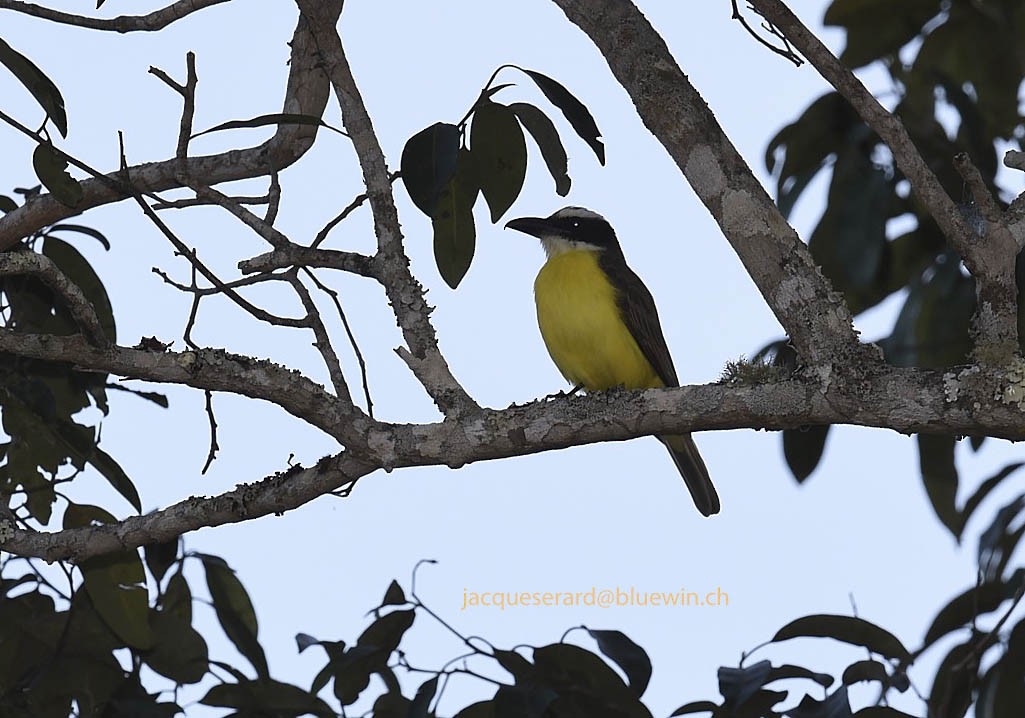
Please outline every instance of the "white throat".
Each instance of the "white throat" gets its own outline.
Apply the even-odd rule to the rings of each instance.
[[[567,253],[575,251],[591,251],[596,252],[601,251],[599,247],[583,242],[570,240],[559,237],[542,237],[540,240],[548,259]]]

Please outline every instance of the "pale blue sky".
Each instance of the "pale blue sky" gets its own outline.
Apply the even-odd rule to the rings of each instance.
[[[294,633],[353,641],[393,577],[404,583],[422,557],[440,561],[420,572],[420,597],[460,630],[505,646],[554,642],[573,625],[621,629],[649,652],[655,672],[645,700],[657,716],[686,702],[717,696],[716,671],[804,613],[850,613],[852,596],[862,616],[886,626],[914,649],[940,604],[973,582],[974,537],[960,550],[935,519],[921,487],[912,440],[891,432],[843,427],[832,431],[824,463],[801,489],[785,470],[778,434],[744,431],[703,433],[696,438],[722,498],[723,513],[705,520],[695,510],[667,455],[653,439],[598,445],[464,467],[380,472],[362,480],[348,500],[327,497],[286,515],[188,534],[187,548],[225,556],[254,598],[273,676],[307,686],[324,660],[319,649],[295,655]],[[593,45],[551,2],[348,2],[341,19],[342,38],[391,167],[396,168],[404,140],[430,123],[460,119],[496,66],[511,62],[555,76],[589,107],[603,133],[609,163],[603,169],[559,117],[570,160],[571,194],[561,199],[533,147],[525,190],[506,217],[546,214],[568,203],[602,212],[617,229],[629,262],[654,293],[682,383],[716,381],[725,362],[752,353],[779,334],[779,327],[716,226],[660,145],[649,135]],[[279,110],[296,10],[292,2],[263,0],[218,6],[157,34],[103,35],[4,12],[2,37],[40,64],[66,95],[70,134],[63,148],[102,170],[117,167],[117,130],[123,130],[130,163],[164,159],[174,154],[180,98],[145,71],[153,64],[181,79],[186,50],[196,51],[199,77],[196,128]],[[414,273],[428,289],[441,346],[458,379],[480,403],[500,408],[565,388],[541,341],[533,314],[532,282],[544,256],[534,240],[491,224],[479,210],[476,260],[458,291],[448,290],[433,267],[429,225],[397,184],[396,195]],[[288,456],[308,465],[337,449],[332,441],[273,407],[218,394],[220,457],[205,478],[199,475],[208,447],[202,393],[167,387],[170,411],[117,395],[103,429],[104,445],[136,480],[147,511],[195,494],[215,494],[287,467]],[[798,69],[760,47],[730,17],[729,2],[639,2],[760,179],[767,180],[762,159],[768,138],[828,87],[808,65]],[[155,264],[185,282],[189,269],[130,202],[90,212],[79,220],[108,234],[112,252],[80,242],[109,287],[123,345],[151,335],[180,344],[190,301],[149,271]],[[324,274],[338,288],[367,361],[377,417],[395,421],[432,421],[435,407],[393,351],[402,341],[380,290],[367,279]],[[363,189],[349,141],[326,131],[308,156],[284,174],[279,228],[302,244]],[[726,591],[729,608],[461,610],[463,591],[586,591],[593,586],[651,591]],[[308,335],[260,325],[217,298],[203,303],[195,341],[286,363],[326,380]],[[225,278],[237,277],[236,262],[266,250],[261,240],[219,209],[162,215]],[[839,673],[864,654],[817,642],[763,651],[759,656]],[[404,645],[415,665],[436,667],[461,650],[421,616]],[[0,189],[32,183],[29,142],[0,126],[5,165]],[[965,484],[978,481],[1020,454],[992,440],[979,456],[958,449]],[[368,209],[362,208],[333,233],[327,246],[371,251],[374,243]],[[0,72],[4,109],[31,126],[39,114],[27,94]],[[268,129],[200,137],[191,151],[201,154],[259,141]],[[857,323],[867,339],[887,335],[899,304],[892,299]],[[76,481],[75,496],[128,510],[99,479]],[[805,237],[821,209],[821,181],[795,212],[795,225]],[[549,106],[532,83],[510,72],[517,85],[495,98]],[[462,680],[451,685],[439,711],[448,716],[481,690]],[[825,0],[796,0],[789,5],[813,28],[819,28]],[[206,631],[213,656],[245,665],[215,628]],[[296,303],[285,293],[261,290],[248,295],[289,314]],[[141,12],[161,4],[108,1],[103,11]],[[911,676],[927,693],[937,655]],[[352,387],[358,382],[355,361],[342,349]],[[207,630],[213,625],[212,611],[199,608],[198,619]],[[832,29],[823,38],[838,50],[843,36]],[[262,192],[262,183],[239,183],[242,193]],[[197,594],[206,592],[199,571],[191,571]],[[874,698],[872,691],[852,691],[856,701]],[[46,3],[73,11],[81,2]],[[339,124],[333,100],[326,119]]]

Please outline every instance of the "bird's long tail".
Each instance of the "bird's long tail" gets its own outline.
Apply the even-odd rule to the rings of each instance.
[[[657,437],[667,448],[680,473],[683,478],[697,508],[706,517],[718,513],[720,509],[720,501],[706,468],[690,433],[680,435],[665,435]]]

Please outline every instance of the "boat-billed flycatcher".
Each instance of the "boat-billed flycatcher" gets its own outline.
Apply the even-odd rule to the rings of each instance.
[[[628,266],[612,226],[599,214],[580,207],[566,207],[545,218],[524,217],[507,222],[507,227],[539,238],[548,258],[536,278],[534,288],[539,327],[551,357],[564,377],[570,382],[591,391],[620,387],[635,389],[680,386],[666,343],[652,296],[639,277]],[[687,486],[699,511],[706,516],[720,512],[719,499],[691,434],[657,436],[668,449]]]

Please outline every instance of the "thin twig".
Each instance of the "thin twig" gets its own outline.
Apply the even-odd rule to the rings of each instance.
[[[783,42],[784,48],[777,47],[768,41],[749,24],[738,6],[738,0],[732,0],[732,19],[738,20],[747,32],[757,41],[775,53],[780,55],[799,67],[804,64],[804,60],[795,53],[786,37],[771,23],[767,21],[761,26],[769,33]],[[759,14],[756,8],[749,5],[749,9]]]
[[[351,404],[351,397],[340,363],[318,309],[307,288],[294,271],[287,275],[290,283],[300,299],[307,312],[306,320],[315,337],[314,347],[319,351],[328,370],[329,376],[338,398],[347,404]]]
[[[217,424],[214,413],[212,403],[212,392],[209,390],[205,390],[205,405],[210,427],[210,446],[208,455],[205,463],[201,471],[204,476],[214,460],[219,449],[217,438]]]
[[[201,206],[208,206],[216,204],[210,200],[198,197],[190,197],[177,200],[163,201],[150,205],[154,210],[179,209]],[[268,194],[263,196],[232,196],[232,199],[239,204],[250,204],[254,205],[263,204],[267,204],[272,200]]]
[[[368,199],[368,193],[363,193],[358,196],[335,217],[326,224],[316,237],[309,247],[315,249],[319,247],[326,239],[331,230],[347,217]],[[392,183],[396,180],[401,177],[401,172],[397,171],[389,174],[389,182]]]
[[[361,379],[367,406],[367,411],[370,417],[374,418],[372,401],[369,387],[366,363],[353,333],[342,306],[337,292],[321,282],[308,267],[303,267],[303,271],[307,274],[317,287],[331,298],[335,306],[359,365],[361,374]]]
[[[276,249],[286,248],[293,244],[287,237],[264,219],[249,210],[232,198],[210,187],[194,181],[188,178],[183,178],[188,185],[196,192],[197,196],[213,204],[224,208],[252,229]]]

